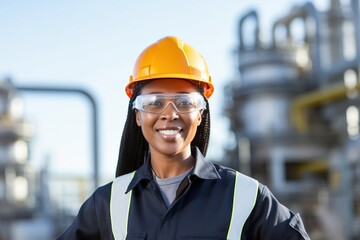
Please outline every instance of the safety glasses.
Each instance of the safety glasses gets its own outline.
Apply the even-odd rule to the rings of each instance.
[[[137,109],[144,112],[152,113],[156,113],[158,114],[163,112],[170,103],[172,104],[175,109],[178,113],[189,113],[198,110],[206,108],[206,103],[202,95],[195,93],[191,93],[187,94],[149,94],[141,95],[137,96],[133,104],[133,109]]]

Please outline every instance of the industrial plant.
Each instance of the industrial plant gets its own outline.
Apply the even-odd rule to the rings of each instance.
[[[311,2],[292,7],[285,15],[279,16],[271,25],[271,29],[264,29],[261,23],[261,15],[254,9],[239,15],[237,44],[234,48],[233,54],[237,73],[223,90],[223,111],[230,123],[230,131],[235,140],[234,148],[225,149],[225,156],[217,161],[255,178],[267,185],[279,200],[295,212],[299,212],[312,240],[351,240],[360,239],[360,44],[360,4],[358,0],[329,0],[329,9],[320,10]],[[11,81],[5,80],[0,83],[0,240],[53,239],[70,224],[80,205],[98,183],[97,151],[93,152],[94,158],[94,179],[54,179],[47,173],[47,169],[34,169],[30,160],[32,138],[35,133],[33,123],[24,118],[21,93],[30,89],[17,86]],[[96,145],[96,110],[94,114],[94,139]],[[264,31],[271,33],[265,37]],[[71,184],[71,188],[63,187]]]
[[[360,239],[360,177],[359,94],[360,34],[359,1],[354,0],[345,4],[340,1],[332,0],[329,9],[320,13],[311,2],[292,8],[288,14],[277,19],[271,27],[270,41],[266,42],[262,39],[262,31],[256,10],[250,11],[242,16],[238,25],[239,41],[235,54],[239,74],[225,89],[225,112],[231,123],[231,129],[236,139],[236,148],[228,151],[229,159],[238,159],[227,164],[266,183],[280,200],[292,209],[301,213],[310,236],[314,240]]]

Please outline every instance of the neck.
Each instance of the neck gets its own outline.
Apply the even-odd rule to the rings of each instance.
[[[177,176],[185,172],[195,165],[195,158],[190,154],[187,156],[181,157],[177,156],[171,157],[151,156],[151,165],[153,170],[158,178],[168,178]]]

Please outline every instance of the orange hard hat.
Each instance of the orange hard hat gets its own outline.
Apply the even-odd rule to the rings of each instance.
[[[129,97],[132,96],[134,87],[136,82],[154,79],[167,78],[175,78],[189,80],[204,87],[204,94],[206,98],[209,98],[212,94],[214,90],[210,74],[209,76],[207,65],[204,59],[199,52],[176,37],[169,36],[161,39],[148,47],[141,53],[136,62],[133,73],[130,77],[129,82],[126,87],[126,92]]]

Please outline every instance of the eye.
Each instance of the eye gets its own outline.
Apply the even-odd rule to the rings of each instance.
[[[189,106],[193,105],[193,102],[189,99],[182,99],[178,101],[177,100],[177,105],[180,106]]]
[[[152,106],[162,106],[163,104],[161,100],[155,99],[153,100],[148,102],[147,105]]]

